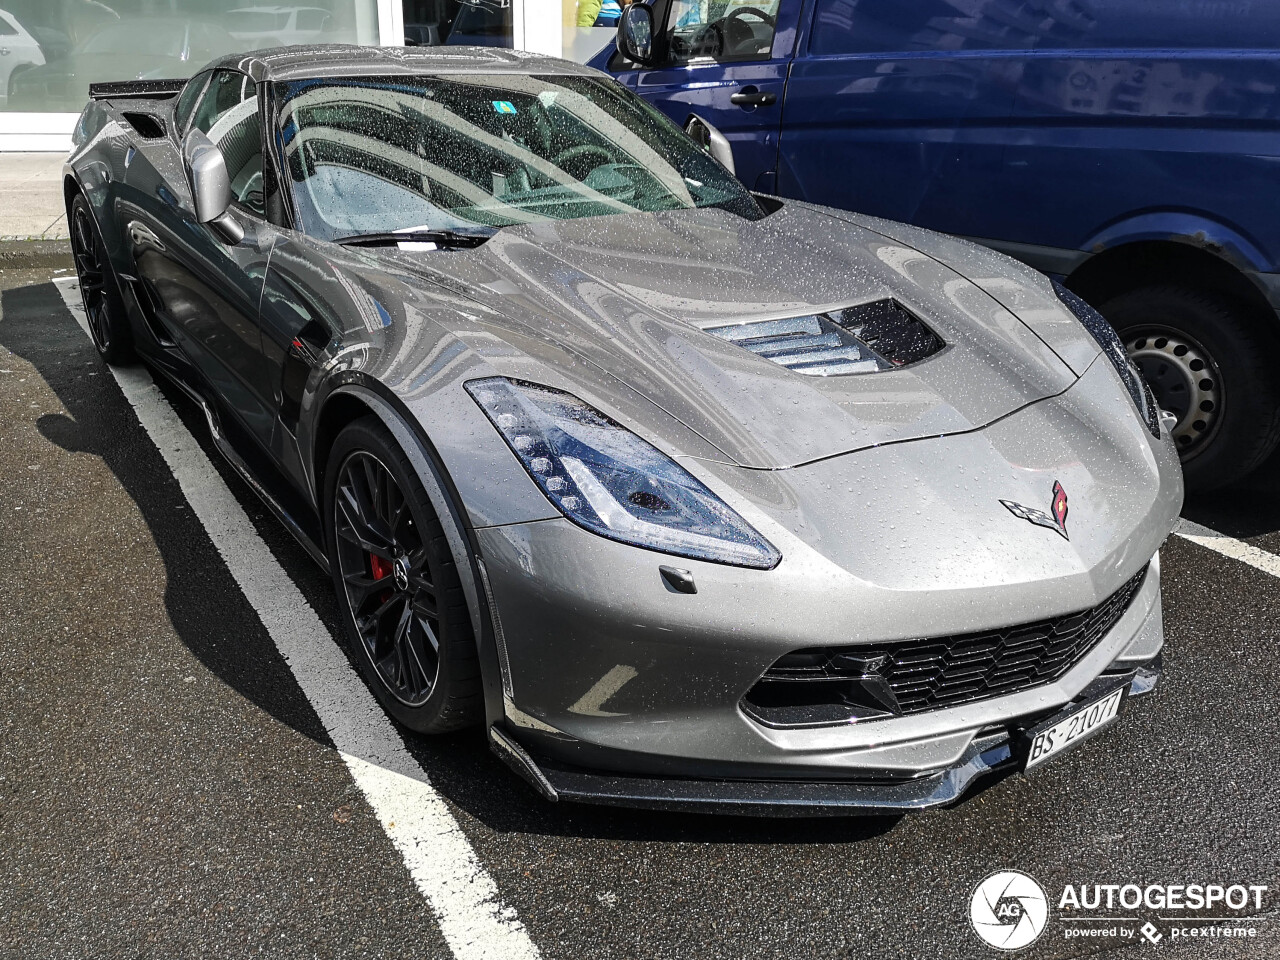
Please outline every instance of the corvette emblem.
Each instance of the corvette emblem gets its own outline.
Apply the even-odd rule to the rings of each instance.
[[[998,501],[1015,515],[1034,524],[1054,530],[1069,541],[1066,525],[1068,510],[1068,497],[1060,482],[1054,481],[1051,513],[1028,507],[1009,500]]]

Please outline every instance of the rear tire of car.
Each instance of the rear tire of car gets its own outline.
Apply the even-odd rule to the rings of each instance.
[[[392,717],[416,732],[435,734],[465,728],[484,718],[481,671],[473,629],[455,560],[438,516],[409,458],[379,419],[369,416],[349,424],[336,437],[326,466],[323,503],[329,559],[350,652],[375,696]]]
[[[1280,443],[1280,374],[1276,365],[1277,339],[1244,304],[1220,292],[1173,285],[1155,285],[1127,292],[1102,304],[1099,309],[1120,335],[1133,362],[1147,380],[1161,407],[1179,416],[1173,431],[1188,488],[1202,491],[1224,486],[1257,468]]]
[[[115,366],[131,363],[135,358],[132,332],[116,275],[90,207],[83,194],[76,193],[68,209],[68,228],[77,277],[91,338],[100,355],[109,364]]]
[[[15,98],[14,95],[17,86],[16,82],[21,75],[31,69],[33,65],[25,64],[14,68],[9,75],[6,93],[8,103],[12,104]]]

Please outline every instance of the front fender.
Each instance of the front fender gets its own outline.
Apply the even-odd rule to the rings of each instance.
[[[314,400],[318,413],[300,431],[300,449],[308,466],[316,464],[316,425],[323,423],[328,405],[345,397],[354,397],[379,414],[399,440],[407,429],[416,445],[436,460],[455,501],[463,506],[469,527],[525,522],[560,516],[530,478],[463,386],[465,381],[494,375],[494,371],[476,357],[467,369],[430,392],[402,392],[357,369],[336,370]],[[309,479],[319,508],[323,495],[317,469]]]
[[[433,509],[440,520],[464,593],[482,666],[482,679],[486,709],[486,727],[502,719],[504,694],[510,695],[511,685],[499,626],[491,613],[492,601],[481,554],[451,478],[443,468],[437,451],[391,399],[366,384],[348,383],[333,391],[336,396],[350,395],[360,400],[382,421],[413,464]]]

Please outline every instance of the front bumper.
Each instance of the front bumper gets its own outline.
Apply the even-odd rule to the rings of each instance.
[[[1065,713],[1123,683],[1130,683],[1129,699],[1153,692],[1162,674],[1159,655],[1147,664],[1106,672],[1059,711],[1025,717],[1001,729],[976,735],[958,761],[943,769],[908,779],[802,780],[710,780],[681,777],[647,777],[588,770],[533,756],[499,726],[490,727],[490,744],[496,754],[549,801],[583,802],[623,807],[750,816],[788,816],[895,815],[954,804],[977,782],[1001,778],[1020,770],[1023,760],[1018,742],[1023,732],[1055,713]]]
[[[949,597],[934,589],[911,598],[859,589],[858,585],[805,577],[803,569],[778,590],[765,589],[760,572],[692,562],[699,593],[691,596],[670,591],[658,573],[656,556],[598,538],[561,520],[479,530],[503,669],[505,730],[533,755],[570,767],[644,776],[712,780],[900,780],[960,764],[978,734],[1021,717],[1042,716],[1070,703],[1102,673],[1151,662],[1163,644],[1159,557],[1152,558],[1139,590],[1115,625],[1055,681],[935,710],[879,720],[804,728],[773,728],[754,720],[742,710],[742,698],[772,663],[786,653],[826,641],[872,645],[901,637],[940,635],[930,621],[945,604],[952,624],[960,620],[964,595]],[[1062,600],[1072,581],[1013,584],[975,596],[989,616],[1030,620],[1090,609],[1131,576],[1135,567],[1121,567],[1110,582]],[[1127,560],[1140,570],[1148,548],[1140,544]],[[867,611],[895,607],[873,621]],[[973,630],[990,625],[969,616]]]
[[[754,620],[755,609],[741,603],[724,613],[738,628],[704,634],[698,644],[664,630],[651,604],[641,602],[648,616],[620,616],[612,605],[606,618],[583,606],[581,597],[594,592],[581,575],[573,584],[573,595],[548,594],[550,580],[520,576],[520,582],[537,585],[537,606],[497,604],[508,683],[504,719],[491,730],[491,746],[547,798],[655,808],[774,815],[818,813],[906,811],[954,803],[977,779],[1018,768],[1015,746],[1021,732],[1064,709],[1095,696],[1099,683],[1113,685],[1131,677],[1138,696],[1155,686],[1163,637],[1159,555],[1151,560],[1136,595],[1116,624],[1057,681],[994,697],[913,715],[810,728],[774,729],[755,721],[741,709],[740,698],[772,658],[799,643],[765,625],[766,648],[742,626]],[[486,565],[494,587],[508,583],[497,550],[489,550]],[[579,568],[619,574],[608,563]],[[641,595],[636,577],[622,577]],[[513,593],[498,589],[494,599]]]
[[[695,465],[700,478],[783,551],[780,566],[765,572],[666,556],[597,537],[562,518],[475,528],[502,668],[504,714],[493,734],[493,745],[549,797],[640,805],[778,812],[788,809],[907,810],[953,802],[979,777],[1018,765],[1012,748],[1017,732],[1079,700],[1097,680],[1151,664],[1164,644],[1158,550],[1181,508],[1182,490],[1176,452],[1168,442],[1154,442],[1136,416],[1103,424],[1114,436],[1098,444],[1096,421],[1073,409],[1075,389],[1053,403],[1037,404],[980,432],[876,449],[784,471],[755,471],[704,462]],[[767,725],[744,712],[742,699],[781,656],[816,647],[865,649],[1068,617],[1096,608],[1145,567],[1142,583],[1119,619],[1052,681],[919,712],[808,727]],[[1070,540],[1013,516],[999,503],[1004,496],[1035,504],[1059,480],[1071,493]],[[659,573],[663,563],[689,570],[697,593],[674,590]],[[857,505],[829,511],[825,504],[851,493]],[[1114,384],[1087,383],[1083,403]],[[1117,386],[1114,403],[1131,404]]]

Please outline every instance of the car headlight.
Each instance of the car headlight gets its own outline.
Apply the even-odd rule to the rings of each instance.
[[[698,480],[650,444],[570,394],[530,383],[497,377],[467,382],[465,386],[550,501],[571,521],[602,537],[668,554],[751,568],[771,569],[782,559],[779,551]]]
[[[1053,285],[1060,300],[1080,321],[1098,343],[1117,371],[1134,403],[1154,437],[1160,439],[1160,412],[1155,398],[1145,380],[1129,359],[1123,343],[1113,328],[1100,313],[1058,281],[1053,281]]]

